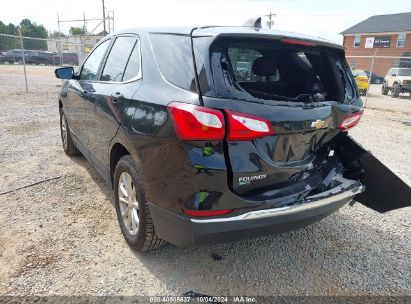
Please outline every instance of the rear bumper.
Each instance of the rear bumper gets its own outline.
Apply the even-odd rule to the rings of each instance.
[[[348,190],[335,194],[331,191],[328,197],[317,199],[314,196],[312,201],[298,205],[277,208],[252,211],[235,216],[219,218],[189,218],[182,215],[171,212],[154,205],[150,205],[150,210],[157,235],[161,238],[175,245],[183,247],[193,245],[200,245],[244,239],[270,234],[283,232],[300,228],[318,221],[329,215],[351,201],[354,196],[364,191],[364,187],[358,182]]]

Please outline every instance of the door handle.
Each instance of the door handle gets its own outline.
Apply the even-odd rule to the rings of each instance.
[[[124,101],[124,95],[123,95],[119,92],[115,92],[117,93],[113,93],[111,96],[114,103],[118,103],[122,101],[123,99]]]

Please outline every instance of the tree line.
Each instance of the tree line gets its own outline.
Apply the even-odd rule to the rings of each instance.
[[[5,34],[19,36],[18,27],[20,27],[21,35],[25,37],[40,38],[48,38],[48,33],[46,29],[43,25],[39,25],[34,22],[32,22],[28,19],[24,19],[17,25],[10,23],[6,24],[0,21],[0,34]],[[19,39],[11,37],[0,36],[0,51],[6,51],[12,49],[21,49],[21,44]],[[47,50],[47,43],[45,40],[41,40],[23,39],[23,43],[24,49],[41,50]]]
[[[6,34],[10,35],[19,36],[18,28],[20,28],[21,34],[25,37],[38,38],[42,38],[44,39],[49,37],[56,38],[60,37],[64,37],[65,35],[56,31],[49,34],[45,27],[34,22],[28,19],[24,19],[17,25],[10,23],[6,24],[0,21],[0,34]],[[14,37],[0,36],[0,51],[4,52],[13,49],[21,49],[21,44],[20,39]],[[29,50],[47,50],[47,41],[43,40],[23,39],[23,45],[24,49]],[[69,31],[70,35],[86,35],[86,29],[82,27],[71,27]]]

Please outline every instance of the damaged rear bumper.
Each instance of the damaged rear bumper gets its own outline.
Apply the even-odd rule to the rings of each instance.
[[[191,218],[171,212],[154,205],[150,205],[150,209],[157,235],[161,238],[169,242],[182,247],[198,244],[206,244],[230,241],[255,237],[270,234],[283,232],[300,228],[318,221],[329,215],[351,201],[354,196],[364,191],[364,187],[357,181],[342,179],[344,180],[340,185],[320,194],[305,198],[304,203],[270,209],[254,210],[233,216],[214,218]]]

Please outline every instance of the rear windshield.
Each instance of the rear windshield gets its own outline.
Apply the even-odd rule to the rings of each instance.
[[[212,82],[214,90],[203,91],[204,96],[215,94],[215,97],[246,100],[270,100],[300,102],[317,102],[331,100],[341,102],[348,102],[356,96],[352,76],[341,51],[317,46],[286,45],[277,40],[230,37],[224,37],[213,42],[209,51],[210,55],[209,60]],[[206,66],[206,60],[201,61],[196,59],[197,64],[201,64],[200,71]]]
[[[411,76],[411,68],[409,69],[399,69],[398,72],[398,76]]]

